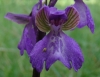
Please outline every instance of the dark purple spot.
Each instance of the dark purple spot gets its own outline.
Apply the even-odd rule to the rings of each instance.
[[[56,36],[55,31],[53,31],[53,36]]]
[[[51,37],[51,40],[55,39],[53,38],[55,37]]]
[[[49,44],[49,48],[52,48],[50,47],[55,46],[54,42],[52,42]]]
[[[60,40],[60,47],[64,46],[63,45],[63,43],[61,39]]]

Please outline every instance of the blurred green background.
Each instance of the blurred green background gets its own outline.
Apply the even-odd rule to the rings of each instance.
[[[32,68],[30,62],[29,64],[29,59],[25,51],[24,56],[20,56],[19,50],[17,49],[17,45],[20,40],[24,26],[23,25],[19,25],[4,18],[5,14],[8,12],[23,14],[28,14],[30,13],[33,6],[38,0],[4,0],[0,0],[0,77],[31,77],[32,75]],[[83,64],[82,68],[77,72],[76,72],[72,69],[73,70],[68,70],[63,64],[58,61],[53,65],[51,67],[49,71],[45,71],[45,69],[42,71],[41,76],[42,77],[100,77],[100,35],[99,37],[100,33],[100,5],[99,0],[84,0],[84,1],[89,7],[91,11],[95,24],[95,30],[94,34],[92,34],[87,26],[81,29],[75,29],[74,31],[70,31],[66,32],[68,35],[76,40],[80,46],[82,50],[84,55],[85,61]],[[73,0],[59,0],[56,6],[60,9],[64,9],[69,5],[73,4],[74,3]]]

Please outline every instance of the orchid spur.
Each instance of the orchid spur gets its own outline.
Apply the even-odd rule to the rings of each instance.
[[[49,8],[48,6],[43,6],[41,10],[37,13],[36,17],[35,22],[39,30],[43,32],[48,32],[49,30],[49,32],[43,39],[38,42],[37,42],[32,51],[30,55],[30,61],[32,64],[33,68],[36,68],[37,71],[40,72],[42,71],[44,62],[45,60],[45,67],[47,71],[53,63],[57,60],[61,61],[64,65],[70,69],[73,67],[75,71],[78,71],[79,68],[81,68],[83,61],[84,61],[82,53],[80,48],[78,44],[71,38],[65,34],[62,30],[69,30],[73,29],[78,25],[79,21],[80,20],[79,15],[76,9],[73,7],[72,6],[67,8],[64,10],[57,10],[57,9],[53,7]]]

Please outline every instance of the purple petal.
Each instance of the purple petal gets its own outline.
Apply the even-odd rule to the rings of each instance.
[[[41,72],[42,71],[44,62],[47,56],[47,51],[46,50],[48,43],[49,39],[48,41],[49,37],[49,35],[46,36],[41,40],[38,42],[37,42],[32,51],[30,55],[30,61],[32,65],[33,69],[34,68],[39,72]]]
[[[21,14],[19,14],[7,13],[5,17],[6,18],[9,20],[10,20],[19,24],[28,24],[31,18],[27,15]]]
[[[46,36],[41,40],[42,41],[37,42],[32,51],[30,55],[30,61],[32,64],[33,68],[36,68],[37,71],[40,72],[42,71],[44,62],[45,60],[45,66],[46,70],[48,70],[52,64],[58,60],[62,62],[64,65],[70,69],[73,67],[75,71],[78,71],[79,68],[81,68],[83,61],[84,61],[82,53],[77,43],[71,38],[66,35],[62,32],[60,34],[56,35],[55,36],[53,32],[51,32]]]
[[[64,34],[62,35],[65,41],[64,40],[65,44],[65,52],[63,53],[65,56],[65,58],[69,58],[68,59],[71,63],[73,68],[74,68],[75,71],[79,71],[77,70],[80,69],[84,60],[81,50],[79,46],[73,39],[68,36],[67,36]]]
[[[81,28],[87,25],[90,29],[93,34],[94,32],[94,26],[95,28],[94,22],[92,16],[88,7],[83,1],[84,0],[75,0],[75,4],[73,5],[77,10],[79,13],[80,17],[80,21],[78,27],[79,28]]]
[[[29,55],[33,48],[36,42],[36,37],[32,23],[30,23],[26,25],[24,29],[22,37],[20,43],[18,45],[18,49],[20,50],[20,54],[23,55],[25,49],[27,51],[28,55]]]
[[[48,57],[46,59],[46,70],[48,70],[53,63],[57,60],[61,61],[64,65],[70,69],[73,67],[75,71],[79,71],[77,70],[80,69],[84,60],[83,57],[82,53],[77,43],[71,38],[67,36],[62,32],[60,35],[61,36],[56,37],[52,37],[52,35],[51,34],[50,40],[52,38],[53,42],[52,41],[48,43],[50,44],[48,46],[50,47],[46,47],[49,49],[47,49]]]

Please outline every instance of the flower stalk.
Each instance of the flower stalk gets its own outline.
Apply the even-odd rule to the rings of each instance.
[[[38,29],[37,37],[36,40],[37,42],[41,40],[46,34],[47,33],[42,32]],[[40,77],[40,72],[38,72],[34,67],[32,77]],[[46,6],[47,4],[47,0],[45,0],[44,4],[45,3]]]
[[[32,77],[40,77],[40,72],[39,72],[35,69],[33,69],[33,73]]]

